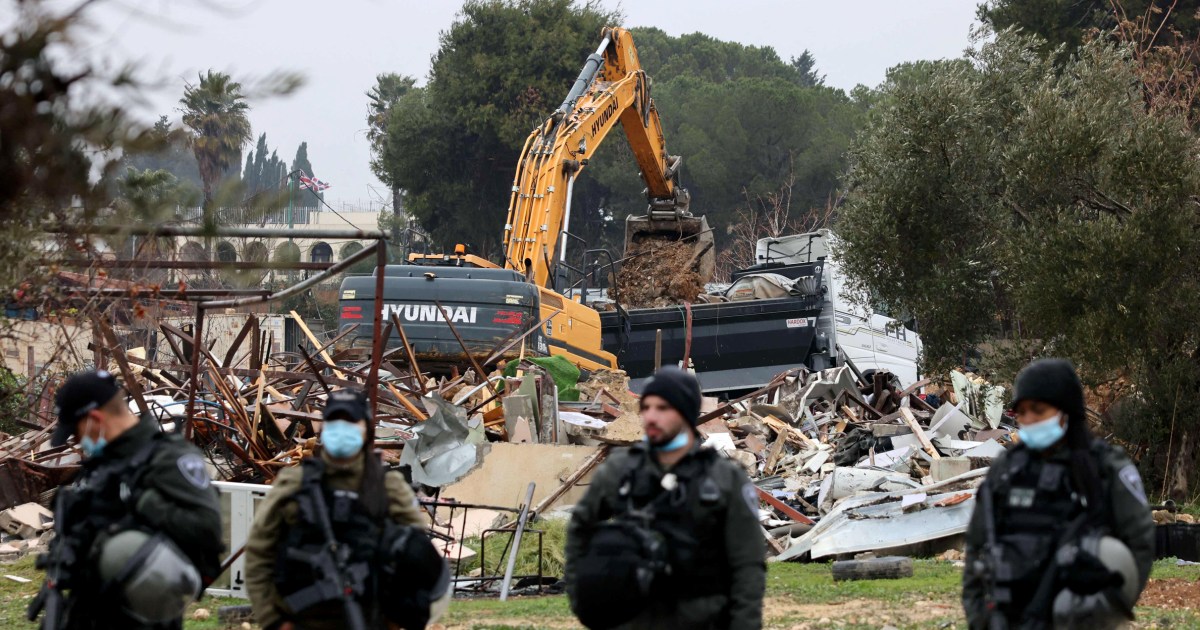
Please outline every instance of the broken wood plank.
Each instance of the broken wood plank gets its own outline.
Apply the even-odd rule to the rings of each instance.
[[[902,407],[899,411],[904,421],[912,430],[914,434],[925,450],[933,459],[941,459],[940,455],[914,417],[910,409]]]
[[[782,455],[786,441],[786,437],[780,433],[770,447],[764,465],[764,475],[771,475],[775,474],[778,463]]]
[[[801,523],[811,525],[816,524],[814,521],[759,487],[755,486],[755,489],[762,500],[781,512],[784,516]]]
[[[322,345],[311,331],[301,316],[296,311],[292,310],[289,314],[294,318],[301,330],[314,348],[320,349],[318,354],[322,359],[328,363],[333,363],[332,359],[324,349]],[[340,379],[345,379],[345,374],[339,370],[335,369],[334,374]]]

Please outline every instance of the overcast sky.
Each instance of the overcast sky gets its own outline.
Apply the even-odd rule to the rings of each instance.
[[[316,176],[334,185],[325,195],[337,208],[386,198],[385,187],[369,172],[369,146],[365,138],[366,93],[379,72],[411,74],[424,82],[440,31],[451,25],[460,4],[457,0],[345,0],[336,3],[307,0],[210,0],[201,3],[172,0],[109,0],[92,9],[91,53],[115,60],[139,60],[147,77],[160,77],[165,85],[150,95],[151,105],[142,111],[149,121],[164,112],[178,119],[176,108],[185,80],[195,82],[196,72],[212,67],[240,78],[260,77],[274,70],[293,70],[305,74],[306,87],[288,97],[251,101],[254,137],[265,131],[269,143],[289,164],[300,140],[307,141]],[[802,0],[641,0],[634,2],[603,1],[604,6],[622,8],[628,26],[656,26],[673,35],[700,31],[719,39],[773,47],[784,60],[810,49],[829,85],[848,90],[858,84],[878,85],[888,68],[903,61],[957,57],[967,46],[977,4],[972,0],[857,0],[853,2]]]

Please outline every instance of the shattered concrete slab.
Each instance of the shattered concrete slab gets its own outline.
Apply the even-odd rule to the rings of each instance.
[[[54,522],[54,517],[51,511],[36,503],[26,503],[0,512],[0,529],[26,540],[38,538],[42,533],[53,528]]]
[[[596,447],[547,444],[515,444],[498,442],[485,445],[479,465],[453,483],[443,487],[441,496],[446,499],[453,499],[463,503],[504,507],[514,507],[523,502],[529,482],[535,482],[534,506],[554,492],[597,451]],[[586,489],[590,475],[586,475],[558,501],[564,504],[578,503]]]

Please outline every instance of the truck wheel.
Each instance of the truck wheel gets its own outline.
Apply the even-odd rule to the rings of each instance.
[[[832,573],[834,581],[872,579],[895,579],[913,576],[913,564],[911,558],[895,556],[857,560],[835,561],[832,565]]]

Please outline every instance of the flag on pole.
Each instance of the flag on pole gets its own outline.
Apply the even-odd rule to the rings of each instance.
[[[308,189],[318,192],[323,191],[331,187],[331,184],[318,179],[314,177],[309,177],[302,173],[299,177],[301,189]]]

